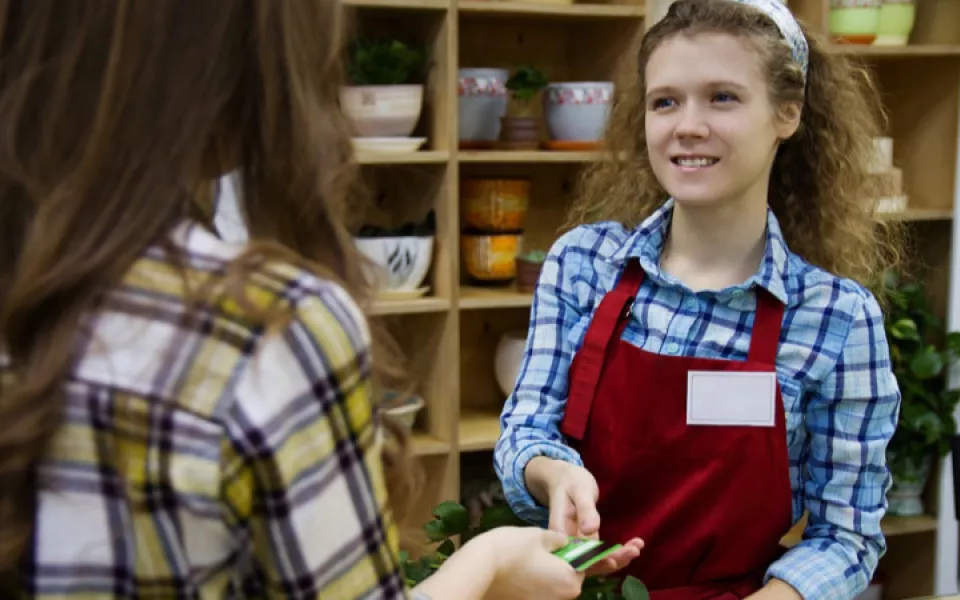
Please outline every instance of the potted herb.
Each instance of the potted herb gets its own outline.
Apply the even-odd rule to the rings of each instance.
[[[538,103],[534,101],[549,82],[542,71],[531,66],[522,66],[512,73],[505,85],[509,94],[507,113],[501,120],[501,146],[511,149],[536,149],[540,146],[541,117],[535,114]]]
[[[405,552],[401,552],[401,565],[406,583],[410,587],[414,587],[439,569],[445,560],[456,551],[455,537],[464,543],[479,534],[497,527],[525,525],[510,509],[505,503],[497,503],[487,507],[477,523],[471,523],[468,509],[459,503],[448,501],[440,504],[432,512],[434,519],[423,526],[428,539],[437,546],[418,559],[413,559]],[[649,600],[649,593],[641,581],[628,575],[625,579],[588,577],[584,582],[579,600]]]
[[[941,459],[948,453],[956,431],[954,412],[960,398],[960,390],[948,390],[947,375],[949,364],[960,355],[960,333],[946,331],[930,308],[926,289],[922,282],[904,281],[896,273],[886,273],[883,293],[890,302],[885,317],[885,324],[894,372],[902,395],[898,426],[888,447],[887,458],[894,482],[889,493],[889,513],[897,515],[917,515],[925,512],[921,496],[935,459]]]
[[[517,290],[522,293],[533,293],[537,284],[542,266],[546,258],[547,254],[544,250],[535,250],[521,253],[516,259],[517,272],[516,281]]]
[[[350,44],[347,70],[350,84],[342,89],[340,96],[342,108],[354,124],[358,137],[408,137],[413,132],[421,114],[423,106],[424,85],[428,61],[428,54],[425,48],[411,45],[394,38],[356,40]]]

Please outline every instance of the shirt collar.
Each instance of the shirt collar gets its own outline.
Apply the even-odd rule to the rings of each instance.
[[[675,201],[671,198],[639,225],[613,253],[609,260],[614,263],[623,263],[630,259],[637,259],[648,276],[662,283],[673,285],[682,285],[677,279],[661,271],[659,263],[664,241],[667,233]],[[755,285],[764,288],[786,305],[788,301],[786,289],[787,266],[790,253],[785,241],[778,221],[772,210],[768,206],[765,251],[758,271],[742,284],[723,290],[725,292],[751,288]]]

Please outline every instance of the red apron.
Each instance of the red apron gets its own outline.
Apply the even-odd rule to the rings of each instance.
[[[600,539],[616,542],[640,536],[646,547],[621,575],[631,574],[645,582],[653,600],[703,600],[743,598],[760,588],[766,568],[783,553],[779,541],[792,525],[791,489],[782,398],[777,384],[775,427],[686,425],[688,371],[774,371],[784,305],[765,290],[758,291],[757,310],[747,361],[657,355],[620,340],[645,271],[632,259],[616,287],[602,299],[570,368],[570,391],[561,429],[599,483]]]

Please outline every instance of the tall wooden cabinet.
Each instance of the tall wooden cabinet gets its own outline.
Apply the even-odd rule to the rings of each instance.
[[[458,183],[463,176],[529,176],[533,187],[523,244],[545,248],[555,239],[577,170],[596,156],[588,151],[467,151],[458,149],[458,69],[468,67],[513,68],[526,63],[542,69],[551,81],[591,81],[611,79],[618,57],[649,21],[647,14],[662,14],[663,4],[646,6],[643,0],[615,0],[601,3],[519,2],[489,0],[346,0],[357,17],[359,34],[407,35],[429,44],[433,60],[427,82],[424,112],[415,133],[429,139],[420,151],[397,155],[360,153],[365,176],[377,193],[377,202],[367,221],[390,225],[421,219],[431,209],[437,211],[437,237],[426,297],[376,303],[372,317],[386,323],[403,345],[419,392],[427,402],[415,425],[415,451],[429,476],[413,522],[425,522],[431,507],[446,499],[459,499],[462,481],[475,465],[489,465],[499,430],[498,416],[505,398],[495,382],[493,362],[497,343],[504,333],[526,329],[532,297],[509,287],[471,287],[463,267],[460,238],[461,220]],[[957,293],[949,290],[959,277],[950,260],[955,236],[954,210],[958,196],[958,147],[960,112],[960,0],[919,0],[917,23],[910,46],[897,48],[835,47],[834,51],[857,55],[875,74],[889,112],[896,164],[901,168],[910,203],[907,210],[888,217],[909,220],[936,297],[936,309],[955,327],[960,327]],[[927,497],[931,516],[886,521],[891,550],[881,565],[889,600],[956,590],[956,528],[944,498],[953,499],[936,478]],[[789,0],[790,8],[816,30],[827,31],[830,0]],[[953,557],[938,556],[938,536],[941,549],[953,547]],[[941,584],[934,589],[939,568]]]

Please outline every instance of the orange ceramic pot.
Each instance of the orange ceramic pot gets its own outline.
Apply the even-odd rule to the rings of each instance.
[[[530,197],[530,180],[509,178],[503,179],[468,178],[460,181],[460,194],[464,224],[467,229],[479,232],[519,232],[523,230]]]
[[[462,234],[461,239],[461,245],[466,271],[470,278],[477,282],[484,283],[508,283],[516,277],[516,257],[522,236],[518,234]]]

